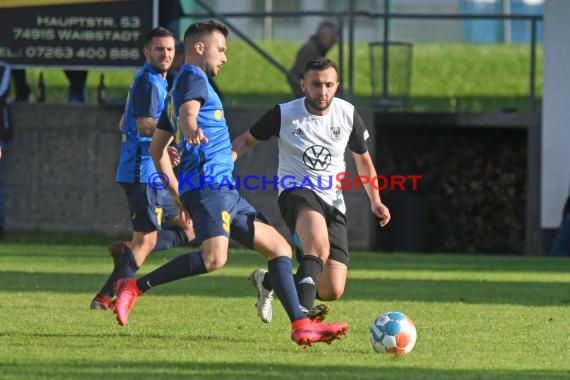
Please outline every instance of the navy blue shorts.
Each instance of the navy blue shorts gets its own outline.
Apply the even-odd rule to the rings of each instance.
[[[269,221],[235,190],[227,189],[206,189],[188,191],[182,195],[181,200],[188,211],[193,221],[193,226],[196,237],[196,241],[199,245],[205,240],[219,236],[226,236],[251,249],[253,248],[254,232],[254,221],[258,220],[270,225]]]
[[[175,217],[178,213],[178,209],[173,202],[169,192],[164,189],[160,190],[154,189],[145,183],[120,183],[126,194],[129,206],[131,222],[134,231],[139,232],[150,232],[160,230],[162,222],[165,222]]]

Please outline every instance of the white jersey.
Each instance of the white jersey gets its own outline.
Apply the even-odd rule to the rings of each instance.
[[[344,214],[346,209],[342,191],[337,187],[339,175],[346,172],[345,153],[347,147],[357,154],[366,153],[368,133],[354,106],[348,102],[338,98],[334,98],[326,115],[319,116],[309,113],[305,105],[305,98],[300,98],[287,103],[281,104],[268,111],[249,131],[258,140],[266,140],[273,136],[278,136],[279,155],[278,178],[279,193],[287,189],[302,188],[314,191],[321,199]]]

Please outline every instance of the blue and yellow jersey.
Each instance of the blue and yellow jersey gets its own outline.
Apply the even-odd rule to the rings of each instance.
[[[180,195],[187,191],[199,188],[202,180],[215,184],[234,185],[233,174],[234,165],[231,155],[231,142],[221,100],[209,82],[205,73],[193,65],[184,64],[181,68],[179,73],[175,79],[172,90],[168,97],[167,106],[158,124],[157,128],[173,133],[181,158],[179,169],[179,191]],[[192,100],[197,100],[202,104],[197,117],[198,125],[208,139],[208,143],[203,143],[196,147],[189,144],[185,139],[179,128],[179,108],[182,104]]]
[[[140,117],[151,117],[158,120],[164,109],[168,89],[166,80],[150,65],[145,64],[135,77],[129,91],[123,116],[123,126],[120,159],[117,170],[116,181],[128,183],[146,183],[150,174],[156,172],[152,159],[149,154],[149,149],[151,137],[140,136],[137,131],[136,120]]]

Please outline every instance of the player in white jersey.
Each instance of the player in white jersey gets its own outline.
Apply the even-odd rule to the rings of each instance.
[[[278,174],[279,196],[278,202],[282,216],[292,233],[298,249],[299,266],[295,278],[300,303],[306,310],[307,316],[323,319],[328,311],[325,304],[313,309],[316,296],[322,300],[334,300],[340,298],[344,292],[348,266],[348,247],[344,198],[342,192],[348,183],[342,181],[346,168],[344,156],[347,147],[351,150],[359,176],[369,179],[361,181],[369,198],[372,213],[378,217],[380,226],[385,226],[390,220],[390,211],[382,202],[378,191],[372,187],[372,181],[377,175],[367,147],[368,133],[361,118],[353,105],[334,96],[339,85],[337,68],[334,62],[321,56],[308,62],[303,77],[300,81],[305,97],[278,105],[265,113],[252,127],[233,142],[233,156],[237,159],[255,145],[274,136],[278,136],[279,158]],[[258,269],[251,274],[251,280],[258,290],[258,313],[263,322],[270,322],[272,291],[265,271]]]

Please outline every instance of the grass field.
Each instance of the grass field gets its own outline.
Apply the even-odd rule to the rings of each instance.
[[[0,250],[0,379],[85,379],[114,378],[159,379],[189,378],[204,379],[373,379],[566,379],[570,377],[568,349],[570,345],[570,261],[566,259],[454,255],[426,255],[353,253],[346,293],[342,300],[333,302],[332,319],[348,321],[352,328],[345,338],[330,345],[319,344],[306,349],[299,348],[290,340],[288,321],[282,308],[276,303],[272,324],[262,324],[256,316],[254,290],[246,281],[249,271],[264,264],[262,257],[247,250],[232,250],[227,268],[209,275],[186,279],[156,288],[140,299],[126,327],[118,326],[112,313],[88,310],[90,300],[111,269],[111,262],[102,245],[80,245],[3,243]],[[417,346],[411,354],[397,359],[373,352],[368,339],[369,326],[377,314],[390,310],[403,311],[413,318],[418,330]],[[152,255],[141,273],[182,252],[177,249]]]
[[[480,112],[485,111],[524,109],[528,106],[530,63],[530,47],[526,44],[498,45],[487,45],[442,43],[438,44],[414,44],[411,66],[411,78],[410,101],[412,109],[418,111]],[[223,92],[226,106],[257,105],[270,105],[290,99],[291,95],[283,74],[243,41],[229,40],[228,63],[215,80]],[[370,59],[368,43],[358,41],[355,45],[354,102],[359,105],[370,105],[372,92],[370,76]],[[134,75],[133,71],[106,71],[105,75],[109,100],[123,101]],[[294,53],[301,43],[296,41],[258,41],[259,45],[286,68],[292,67]],[[48,102],[61,102],[66,100],[67,82],[62,70],[50,69],[45,72]],[[96,102],[96,89],[99,83],[100,71],[94,70],[89,72],[87,83],[90,103]],[[536,88],[538,98],[542,93],[542,46],[538,46]],[[35,88],[40,69],[29,69],[28,82]],[[335,46],[327,56],[337,61],[339,49]],[[348,60],[344,68],[348,71]]]

